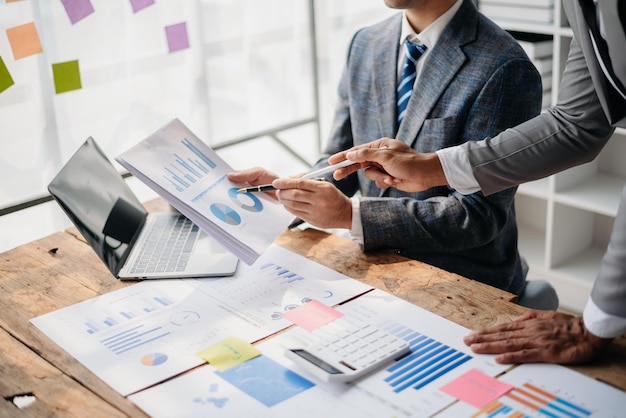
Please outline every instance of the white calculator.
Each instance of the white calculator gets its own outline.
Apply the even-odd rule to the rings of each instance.
[[[325,381],[333,381],[350,382],[386,364],[391,360],[402,356],[410,351],[410,346],[408,342],[376,326],[367,320],[347,315],[337,319],[310,332],[300,329],[293,341],[298,342],[286,349],[286,356],[304,367],[314,375]]]

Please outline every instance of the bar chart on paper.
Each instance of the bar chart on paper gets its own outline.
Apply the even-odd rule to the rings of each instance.
[[[398,298],[383,296],[384,292],[375,290],[341,307],[341,311],[348,315],[358,315],[374,319],[376,326],[410,343],[411,351],[384,368],[355,383],[356,390],[360,395],[354,397],[351,401],[361,404],[364,396],[394,411],[393,415],[400,417],[407,416],[430,416],[444,409],[455,402],[455,398],[439,388],[474,369],[493,377],[505,370],[507,366],[496,364],[491,357],[473,354],[462,342],[462,337],[467,334],[467,329]],[[381,322],[381,317],[386,319]]]
[[[174,186],[177,191],[182,192],[201,179],[213,169],[216,168],[216,164],[204,153],[187,138],[183,138],[180,142],[184,147],[180,149],[187,152],[184,154],[181,152],[173,154],[173,161],[164,167],[164,178],[170,182]]]
[[[401,337],[410,342],[411,348],[411,354],[387,369],[389,376],[384,379],[396,394],[409,389],[418,390],[473,358],[472,357],[431,338],[403,326],[399,325],[389,330],[396,335]]]
[[[623,417],[626,404],[626,393],[562,366],[547,364],[524,364],[504,374],[499,379],[506,383],[513,385],[514,389],[490,403],[481,410],[462,402],[457,403],[441,414],[442,418],[462,417],[483,418],[525,417],[534,418],[578,418],[593,417],[612,418]]]
[[[482,417],[486,418],[495,417],[522,417],[530,414],[543,415],[551,417],[587,417],[592,415],[593,411],[587,408],[549,392],[529,383],[525,383],[520,387],[516,388],[498,400],[493,402],[472,416],[476,418]]]

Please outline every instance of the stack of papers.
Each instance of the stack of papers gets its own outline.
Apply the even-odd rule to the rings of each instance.
[[[156,132],[116,158],[119,163],[207,233],[247,264],[252,264],[287,226],[293,218],[278,202],[262,193],[237,192],[246,185],[233,183],[227,179],[227,174],[234,170],[208,146],[195,135],[178,119],[174,119]]]

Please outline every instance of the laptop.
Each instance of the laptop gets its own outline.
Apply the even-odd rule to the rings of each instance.
[[[231,276],[236,271],[238,259],[179,212],[148,213],[93,138],[89,137],[62,168],[48,186],[48,190],[86,240],[115,277],[124,280],[197,277]]]

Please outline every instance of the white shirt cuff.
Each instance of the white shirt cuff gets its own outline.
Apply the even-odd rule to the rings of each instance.
[[[350,234],[353,241],[357,242],[359,244],[363,244],[364,240],[363,235],[363,230],[362,223],[360,215],[360,199],[356,198],[351,198],[352,206],[352,225],[350,230]]]
[[[583,313],[583,318],[585,326],[591,333],[601,338],[613,338],[621,336],[626,333],[626,318],[614,316],[603,311],[589,298]]]
[[[449,185],[461,194],[468,195],[480,191],[480,187],[474,176],[466,153],[462,147],[450,147],[435,151],[439,158],[447,180]]]

